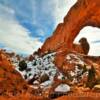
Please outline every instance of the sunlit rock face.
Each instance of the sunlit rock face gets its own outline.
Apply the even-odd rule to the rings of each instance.
[[[55,51],[61,48],[66,49],[64,48],[69,48],[73,50],[73,45],[72,45],[74,40],[79,33],[81,29],[85,27],[86,26],[100,27],[100,5],[99,7],[100,3],[100,0],[78,0],[76,4],[71,8],[66,16],[65,15],[64,22],[59,24],[54,32],[52,36],[47,39],[41,49],[41,52],[42,54],[48,51]]]

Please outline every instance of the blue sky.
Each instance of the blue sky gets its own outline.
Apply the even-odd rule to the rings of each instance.
[[[8,50],[12,50],[18,53],[26,54],[30,54],[38,49],[43,43],[47,37],[51,36],[58,23],[62,22],[64,17],[70,8],[77,0],[0,0],[0,48],[5,48]],[[76,43],[79,39],[79,38],[83,37],[83,36],[88,38],[89,42],[90,44],[91,42],[91,48],[90,54],[95,54],[95,50],[96,51],[98,51],[98,53],[96,52],[96,55],[100,55],[99,50],[100,51],[99,45],[100,47],[100,31],[98,28],[86,27],[81,31],[79,35],[76,39],[75,41]],[[92,32],[94,35],[94,31],[96,35],[94,36],[93,37]],[[96,49],[93,48],[95,45]]]

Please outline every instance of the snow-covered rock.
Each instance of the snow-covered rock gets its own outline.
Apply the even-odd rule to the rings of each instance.
[[[55,92],[61,92],[65,93],[70,91],[70,86],[66,84],[61,84],[55,88]]]
[[[72,63],[84,65],[85,62],[83,60],[79,55],[76,55],[71,53],[67,55],[66,58],[70,63]]]
[[[38,81],[41,86],[41,87],[45,87],[51,85],[53,81],[54,77],[56,74],[57,72],[58,74],[58,70],[53,62],[54,61],[54,57],[55,53],[52,53],[45,55],[42,57],[37,56],[39,55],[34,56],[34,60],[32,61],[25,60],[25,61],[27,64],[27,69],[23,71],[20,71],[19,68],[19,62],[15,64],[16,68],[16,69],[22,76],[26,81],[31,81],[28,83],[32,83],[33,85],[35,84],[34,81]],[[45,77],[43,76],[46,75]]]
[[[84,61],[80,56],[73,54],[68,54],[66,57],[66,58],[68,62],[68,63],[73,64],[74,69],[67,71],[66,70],[67,75],[66,75],[59,71],[59,69],[55,66],[54,62],[55,54],[57,53],[49,53],[51,54],[47,54],[41,57],[37,55],[35,55],[33,61],[25,60],[26,64],[27,62],[27,67],[24,71],[20,71],[19,68],[19,64],[18,60],[17,63],[14,63],[16,67],[15,68],[22,76],[30,85],[36,86],[36,84],[43,89],[47,88],[53,84],[54,84],[54,80],[55,82],[57,77],[58,81],[59,80],[63,81],[66,80],[70,81],[72,84],[80,82],[81,78],[84,78],[82,77],[83,75],[83,70],[82,65],[83,67],[85,63]],[[56,91],[60,90],[60,92],[69,91],[70,89],[70,87],[66,84],[62,84],[58,86],[55,90]],[[78,65],[81,65],[81,67],[80,69]],[[68,67],[70,67],[69,65]]]

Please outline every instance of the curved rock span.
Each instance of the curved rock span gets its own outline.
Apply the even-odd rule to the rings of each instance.
[[[78,0],[75,5],[71,8],[66,16],[65,15],[64,22],[59,24],[51,37],[48,38],[45,42],[40,51],[41,53],[42,54],[47,53],[49,51],[55,51],[60,49],[64,50],[62,49],[68,48],[73,49],[73,42],[77,35],[79,34],[80,30],[86,26],[100,27],[100,0]]]

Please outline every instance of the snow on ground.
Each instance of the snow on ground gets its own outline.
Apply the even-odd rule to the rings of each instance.
[[[43,90],[43,88],[45,89],[52,85],[52,84],[54,80],[54,78],[57,74],[57,78],[61,80],[64,80],[69,78],[59,71],[53,62],[54,62],[54,58],[56,53],[49,53],[49,54],[42,56],[44,57],[39,57],[38,55],[34,55],[34,60],[32,61],[25,60],[25,61],[27,64],[27,68],[25,70],[21,71],[18,69],[20,68],[19,65],[19,61],[16,61],[16,58],[12,59],[16,62],[14,62],[15,68],[22,76],[27,82],[31,80],[32,81],[31,84],[35,88],[41,87]],[[79,76],[80,77],[82,73],[83,69],[79,69],[77,65],[78,64],[84,65],[85,64],[82,58],[77,55],[73,54],[69,54],[66,56],[66,60],[71,63],[75,63],[76,64],[75,66],[75,70],[71,71],[68,72],[73,79],[73,83],[75,83],[79,82],[79,80],[77,76]],[[61,84],[54,90],[56,91],[65,92],[70,91],[70,86],[69,86],[66,84]]]
[[[55,53],[50,53],[52,54],[48,54],[42,57],[40,57],[36,55],[33,61],[26,61],[27,63],[27,69],[23,71],[20,71],[19,68],[18,63],[16,66],[16,70],[21,73],[22,77],[25,78],[26,76],[26,81],[28,81],[32,79],[33,77],[36,78],[37,81],[40,81],[40,77],[41,77],[46,74],[47,75],[49,76],[49,80],[45,80],[45,82],[41,83],[40,84],[41,87],[44,87],[45,85],[45,87],[50,85],[51,84],[52,84],[54,76],[55,76],[57,72],[58,72],[56,67],[55,66],[53,62],[54,61],[54,57]],[[34,86],[34,81],[33,84]],[[35,82],[35,79],[34,80]]]
[[[71,53],[67,55],[66,58],[70,63],[72,63],[84,65],[85,62],[83,60],[79,55],[73,54]]]
[[[69,86],[66,84],[60,84],[59,86],[55,88],[55,92],[64,92],[62,93],[66,92],[69,92],[70,90],[70,86]]]

